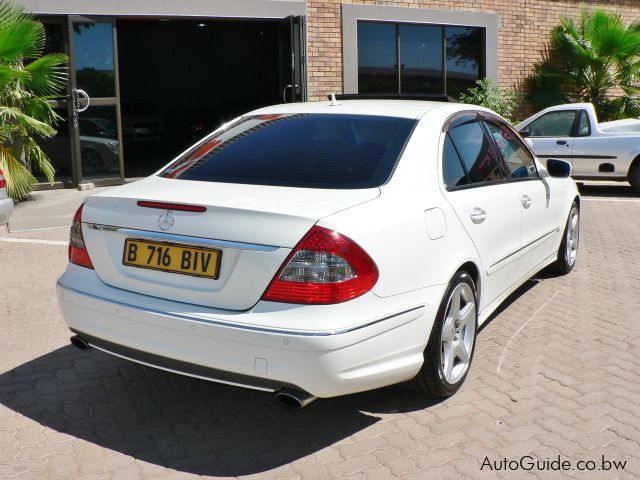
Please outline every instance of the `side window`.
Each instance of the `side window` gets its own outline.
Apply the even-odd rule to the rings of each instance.
[[[490,140],[486,135],[484,130],[479,122],[474,120],[469,122],[464,123],[449,130],[449,135],[461,158],[471,183],[479,183],[497,181],[505,179],[500,162],[493,146]]]
[[[577,111],[571,110],[569,111],[557,111],[547,113],[535,120],[526,127],[531,137],[570,137],[576,116]]]
[[[591,132],[590,125],[589,117],[587,111],[581,110],[579,115],[578,126],[576,136],[579,137],[584,137],[589,136]]]
[[[468,180],[462,165],[462,162],[450,138],[449,134],[447,134],[444,141],[442,158],[443,166],[443,179],[446,187],[450,188],[467,184]]]
[[[534,160],[530,153],[521,143],[516,136],[507,125],[493,122],[485,122],[489,131],[497,145],[504,161],[508,176],[511,179],[518,178],[537,177],[538,175]]]

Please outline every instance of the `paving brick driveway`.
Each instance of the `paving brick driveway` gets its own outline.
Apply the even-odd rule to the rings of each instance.
[[[271,395],[185,378],[132,364],[96,351],[83,352],[71,347],[54,295],[54,282],[66,263],[66,229],[10,234],[0,241],[0,478],[45,479],[184,479],[198,476],[305,479],[335,478],[406,479],[481,478],[640,478],[640,201],[626,188],[588,188],[584,192],[581,248],[575,272],[564,278],[548,278],[543,274],[523,286],[480,332],[473,368],[460,393],[436,405],[397,387],[316,403],[298,413],[279,408]],[[542,459],[561,457],[575,467],[578,460],[594,461],[595,471],[491,471],[480,467],[485,460],[517,459],[526,455]],[[602,456],[608,461],[627,460],[625,470],[600,471]],[[44,239],[50,243],[9,242],[5,239]]]

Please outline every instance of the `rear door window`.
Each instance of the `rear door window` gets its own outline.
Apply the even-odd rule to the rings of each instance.
[[[509,127],[504,124],[492,121],[487,121],[485,123],[497,146],[502,156],[509,180],[511,179],[538,177],[537,171],[533,157],[530,153],[519,140],[514,132]]]
[[[499,158],[491,140],[487,136],[484,129],[478,121],[473,120],[454,127],[450,129],[448,133],[463,163],[464,169],[467,173],[469,183],[473,184],[477,184],[504,180],[506,177],[503,171]]]
[[[453,143],[448,133],[443,144],[443,177],[446,188],[449,188],[462,186],[468,184],[468,179],[461,160]]]
[[[245,117],[224,130],[200,143],[161,172],[161,177],[214,182],[235,183],[311,188],[369,188],[381,186],[388,180],[416,123],[415,119],[378,116],[334,114],[276,114]]]

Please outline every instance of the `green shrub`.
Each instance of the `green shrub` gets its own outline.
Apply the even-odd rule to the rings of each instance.
[[[459,96],[459,101],[463,103],[478,105],[492,110],[508,120],[511,119],[516,103],[516,98],[514,90],[504,89],[500,89],[496,84],[493,79],[487,78],[476,81],[476,87],[470,88]]]

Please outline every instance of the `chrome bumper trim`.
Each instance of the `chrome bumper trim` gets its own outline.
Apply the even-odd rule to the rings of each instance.
[[[284,329],[280,329],[242,324],[219,320],[212,320],[196,315],[190,315],[173,312],[166,312],[151,308],[128,303],[117,300],[99,296],[88,292],[82,291],[64,284],[61,280],[57,280],[57,286],[74,292],[78,294],[125,307],[144,311],[149,313],[161,315],[179,319],[230,328],[255,332],[283,335],[310,337],[317,337],[338,335],[347,333],[371,326],[398,316],[419,310],[426,309],[426,305],[419,305],[375,320],[364,324],[335,330],[319,331],[311,331]],[[413,319],[405,321],[406,324]]]

